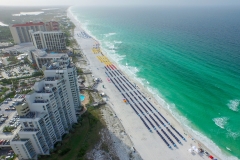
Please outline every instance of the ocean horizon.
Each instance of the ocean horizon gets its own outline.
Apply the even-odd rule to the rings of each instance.
[[[240,127],[239,123],[240,115],[239,111],[240,99],[240,88],[239,84],[240,76],[240,46],[239,42],[240,38],[240,21],[237,16],[240,11],[236,8],[214,7],[199,7],[195,8],[189,7],[119,7],[71,7],[70,9],[75,18],[80,22],[83,29],[101,43],[104,53],[117,63],[119,67],[149,90],[161,105],[170,111],[173,115],[184,127],[188,132],[222,159],[240,159]]]

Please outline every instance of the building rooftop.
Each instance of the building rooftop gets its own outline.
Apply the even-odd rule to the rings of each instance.
[[[45,116],[47,114],[43,112],[42,113],[38,112],[29,112],[29,113],[23,116],[20,116],[20,118],[32,119],[37,118],[41,118]]]
[[[51,92],[56,90],[56,87],[45,86],[42,90],[39,91],[35,91],[35,93],[53,93]],[[41,102],[41,103],[45,103],[47,102],[42,102],[42,99]],[[34,102],[37,103],[38,103],[38,102]],[[54,78],[54,77],[53,76],[53,78]],[[50,81],[50,80],[49,79],[49,81]],[[45,101],[45,100],[44,99],[44,101]],[[40,103],[40,102],[39,102],[39,103]]]
[[[13,45],[10,41],[10,43],[6,42],[4,43],[0,43],[0,47],[5,47]]]
[[[34,34],[41,33],[45,34],[52,33],[60,33],[64,34],[65,33],[59,30],[55,30],[53,31],[39,31],[31,32]]]
[[[39,129],[33,128],[21,128],[20,131],[25,132],[34,132],[39,131]]]
[[[45,79],[43,80],[48,81],[52,81],[64,79],[61,77],[45,77]]]
[[[20,138],[18,134],[16,134],[16,136],[11,140],[14,141],[28,141],[30,139],[24,139]]]
[[[23,116],[20,116],[20,118],[33,118],[37,115],[36,114],[35,112],[29,112],[29,113]]]
[[[34,49],[33,51],[32,49],[32,53],[35,55],[40,57],[46,55],[48,53],[46,51],[38,49]]]
[[[51,54],[46,53],[46,54],[37,53],[35,54],[39,57],[37,58],[60,58],[65,55],[67,54],[61,53],[55,53],[53,54],[49,53]]]
[[[45,24],[42,22],[35,23],[33,22],[28,22],[24,24],[15,24],[11,26],[14,27],[19,27],[30,26],[43,25]]]
[[[18,45],[15,45],[11,47],[3,49],[3,52],[10,52],[14,51],[23,52],[28,52],[32,50],[33,50],[37,49],[33,46],[32,42],[28,42],[30,43],[22,43]]]

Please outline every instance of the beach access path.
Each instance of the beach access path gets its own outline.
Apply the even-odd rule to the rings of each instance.
[[[117,71],[117,66],[114,62],[109,60],[104,53],[93,53],[93,47],[99,46],[98,42],[89,36],[81,27],[80,23],[73,18],[69,12],[68,16],[72,21],[76,27],[74,31],[74,37],[78,43],[81,47],[83,54],[86,58],[88,64],[86,68],[91,70],[94,77],[102,79],[103,83],[100,84],[97,89],[103,91],[109,97],[107,102],[112,108],[120,120],[122,124],[125,129],[126,134],[128,134],[136,150],[144,160],[166,160],[171,159],[197,160],[210,159],[204,154],[199,154],[195,152],[189,152],[189,148],[195,145],[198,149],[198,143],[190,137],[186,136],[182,127],[171,115],[158,105],[151,99],[144,100],[145,104],[148,101],[155,106],[156,110],[160,112],[162,116],[166,118],[169,123],[170,124],[166,124],[181,142],[181,144],[177,143],[173,136],[161,125],[161,126],[167,134],[173,140],[176,145],[176,148],[161,131],[160,127],[155,130],[150,123],[153,123],[155,127],[155,122],[156,118],[154,118],[147,123],[152,132],[145,126],[143,122],[131,106],[135,104],[139,100],[132,100],[129,105],[123,101],[124,97],[122,93],[126,93],[130,92],[123,92],[121,88],[122,94],[116,87],[117,86],[113,84],[114,80],[110,75],[106,74],[106,68],[107,64],[116,66]],[[156,130],[162,135],[163,135],[171,147],[170,149],[159,135]],[[171,127],[172,126],[187,140],[185,141],[179,136],[174,131]],[[150,119],[148,115],[141,114],[142,117]],[[120,71],[119,72],[124,75],[124,72]],[[146,95],[140,91],[138,91],[143,95]],[[134,82],[132,80],[128,79],[130,82]],[[133,91],[137,91],[136,87]]]

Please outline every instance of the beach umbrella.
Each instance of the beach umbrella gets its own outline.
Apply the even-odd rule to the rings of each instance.
[[[211,155],[208,157],[211,159],[215,158]]]
[[[197,149],[196,146],[192,146],[192,149],[195,150]]]
[[[199,153],[199,148],[198,150],[196,147],[195,152]]]

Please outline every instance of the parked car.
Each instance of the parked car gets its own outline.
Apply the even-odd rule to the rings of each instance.
[[[2,138],[0,141],[0,146],[2,144],[4,140]]]
[[[3,118],[8,118],[8,115],[4,115],[4,116],[1,117]]]
[[[6,145],[7,140],[4,140],[2,143],[2,145]]]

